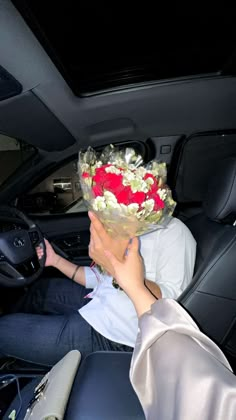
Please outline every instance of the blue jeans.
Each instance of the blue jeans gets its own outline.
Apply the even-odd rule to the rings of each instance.
[[[79,313],[78,309],[87,304],[89,300],[83,297],[89,292],[84,287],[66,278],[55,278],[53,279],[40,279],[35,283],[14,309],[15,313],[11,313],[0,317],[0,356],[10,356],[30,362],[48,366],[52,366],[59,360],[69,351],[73,349],[77,349],[81,352],[82,358],[92,352],[102,350],[127,351],[132,351],[133,349],[127,346],[112,342],[95,331],[84,319]]]

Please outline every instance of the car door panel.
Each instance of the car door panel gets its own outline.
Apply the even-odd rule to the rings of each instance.
[[[33,217],[35,221],[45,236],[53,246],[56,252],[69,260],[82,265],[88,265],[92,262],[88,255],[88,248],[90,237],[89,229],[90,223],[87,213],[75,214],[57,215],[51,216],[50,215]]]

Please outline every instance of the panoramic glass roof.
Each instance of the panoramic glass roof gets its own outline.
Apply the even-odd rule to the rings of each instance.
[[[181,5],[173,6],[170,1],[164,11],[156,2],[145,2],[131,6],[121,2],[93,2],[88,0],[84,2],[66,1],[50,3],[39,0],[14,0],[13,2],[32,29],[76,95],[80,95],[127,86],[131,84],[207,74],[235,74],[235,62],[234,51],[236,47],[236,33],[235,29],[236,13],[236,6],[220,6],[214,5],[214,10],[208,10],[197,3],[191,4],[186,8]]]

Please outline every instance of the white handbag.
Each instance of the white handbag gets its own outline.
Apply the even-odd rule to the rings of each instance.
[[[63,420],[66,407],[68,401],[75,376],[80,362],[81,356],[80,352],[76,350],[72,350],[51,369],[44,377],[35,389],[34,394],[26,413],[24,420],[34,419],[35,420]]]

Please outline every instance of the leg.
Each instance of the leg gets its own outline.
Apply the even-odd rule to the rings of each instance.
[[[26,361],[49,366],[53,365],[58,361],[69,351],[73,349],[78,349],[83,357],[93,351],[92,344],[91,326],[78,313],[65,316],[61,315],[50,315],[52,316],[43,315],[11,314],[0,317],[0,352],[1,356],[8,356],[18,358]]]
[[[40,314],[62,314],[77,313],[79,308],[85,305],[89,300],[83,297],[88,294],[89,290],[67,278],[42,278],[32,285],[27,293],[11,311],[14,313],[18,312]]]

